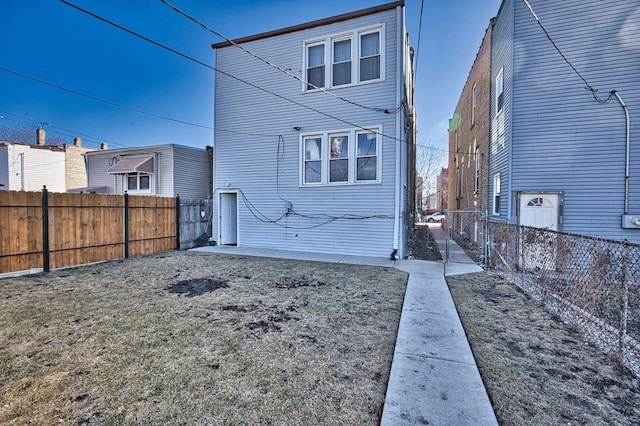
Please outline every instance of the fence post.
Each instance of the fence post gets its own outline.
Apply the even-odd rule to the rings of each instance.
[[[175,200],[176,204],[176,250],[180,250],[181,248],[180,233],[180,199],[179,195],[177,195]]]
[[[629,267],[629,248],[625,243],[624,247],[623,262],[623,274],[621,286],[620,305],[621,313],[620,317],[619,336],[618,349],[621,362],[624,364],[624,358],[625,340],[627,332],[628,302],[628,291],[629,287],[628,283]]]
[[[43,272],[50,272],[50,254],[49,239],[49,235],[48,194],[46,187],[44,184],[42,191],[42,220],[43,242]]]
[[[127,258],[129,257],[129,201],[128,197],[129,197],[127,190],[124,193],[124,209],[123,213],[124,229],[124,257]]]

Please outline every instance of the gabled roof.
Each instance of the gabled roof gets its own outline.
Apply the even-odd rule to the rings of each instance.
[[[318,20],[292,26],[258,34],[240,38],[233,40],[233,43],[239,44],[271,37],[317,27],[369,15],[399,7],[404,7],[404,0],[394,2],[373,7]],[[232,42],[224,41],[216,44],[212,44],[212,48],[216,49],[224,47],[232,46]]]

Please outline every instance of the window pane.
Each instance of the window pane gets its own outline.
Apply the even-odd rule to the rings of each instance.
[[[365,34],[361,36],[361,44],[360,49],[361,53],[360,57],[366,57],[370,56],[379,55],[380,52],[379,47],[379,32]]]
[[[348,181],[348,159],[335,159],[330,162],[330,182],[344,182]]]
[[[321,149],[320,151],[321,143],[321,138],[311,138],[305,140],[305,160],[317,160],[321,159]]]
[[[325,85],[324,49],[324,45],[316,45],[314,46],[309,46],[307,50],[308,54],[307,61],[307,82],[309,83],[307,86],[307,90],[311,90],[315,87],[324,87]]]
[[[146,190],[150,189],[150,176],[148,175],[140,175],[139,184],[139,189],[142,190]]]
[[[376,79],[380,78],[380,57],[378,56],[368,58],[364,58],[360,60],[360,81],[364,81]]]
[[[127,189],[130,190],[136,190],[138,189],[137,182],[137,176],[135,175],[128,175],[127,178]]]
[[[322,67],[312,68],[308,69],[307,76],[307,82],[309,83],[307,86],[307,90],[311,90],[317,87],[325,87],[325,71],[324,66],[320,66]]]
[[[333,65],[333,85],[335,86],[347,84],[351,84],[351,62],[346,62],[342,63]]]
[[[363,158],[358,158],[357,163],[357,175],[356,180],[361,181],[376,180],[377,166],[377,157],[365,157]]]
[[[321,161],[305,161],[305,183],[319,183],[321,180]]]
[[[360,156],[376,155],[376,135],[373,133],[359,133],[358,136],[357,155]]]
[[[339,41],[334,43],[334,57],[333,62],[336,63],[341,62],[350,61],[351,57],[351,40],[345,40]]]
[[[317,45],[313,46],[308,46],[308,67],[314,67],[324,65],[324,45]]]
[[[330,148],[331,154],[331,158],[348,158],[348,136],[337,136],[335,137],[331,137],[331,144]]]

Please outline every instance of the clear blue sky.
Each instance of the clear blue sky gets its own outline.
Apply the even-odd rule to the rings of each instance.
[[[213,71],[117,29],[56,0],[2,0],[0,67],[79,92],[150,113],[207,127],[213,127]],[[0,125],[44,126],[48,136],[61,136],[70,142],[76,136],[82,137],[84,146],[96,147],[103,141],[113,148],[172,143],[201,147],[213,144],[213,131],[146,115],[76,95],[0,70]],[[447,149],[447,120],[452,114],[490,19],[497,13],[501,0],[424,0],[424,5],[416,84],[416,103],[419,127],[418,142]],[[238,0],[232,1],[168,0],[173,4],[229,38],[237,38],[336,15],[390,2],[386,0],[334,0],[312,1],[288,0]],[[222,40],[173,11],[159,0],[68,0],[72,3],[203,62],[213,65],[212,44]],[[421,0],[405,0],[407,24],[412,46],[417,50]]]

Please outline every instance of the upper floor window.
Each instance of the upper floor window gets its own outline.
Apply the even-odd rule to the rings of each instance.
[[[303,87],[306,92],[318,88],[326,88],[351,85],[380,80],[384,79],[384,25],[380,25],[373,28],[368,28],[305,42],[305,56],[304,61],[306,72],[306,83]]]
[[[318,87],[325,87],[325,49],[324,44],[307,45],[307,91]]]
[[[335,132],[329,132],[311,135],[306,135],[301,138],[301,185],[307,185],[349,184],[360,183],[375,183],[379,181],[380,156],[378,139],[380,134],[377,128],[368,131],[358,130]]]
[[[501,68],[496,78],[496,114],[502,110],[504,102],[504,85],[503,68]]]
[[[352,80],[351,53],[351,39],[344,40],[338,40],[333,42],[333,66],[332,73],[334,86],[350,84]]]
[[[379,31],[359,35],[360,37],[360,81],[364,81],[378,79],[380,78],[380,35]]]
[[[471,125],[473,126],[475,123],[476,103],[476,84],[474,83],[472,87],[471,104]]]

